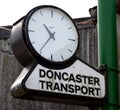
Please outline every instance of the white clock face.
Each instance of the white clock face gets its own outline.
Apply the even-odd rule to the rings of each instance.
[[[40,8],[35,11],[32,14],[29,19],[28,26],[28,36],[32,46],[38,55],[39,55],[45,59],[52,62],[62,62],[66,61],[72,57],[75,53],[78,46],[78,34],[74,25],[74,24],[68,15],[59,9],[54,7],[43,7],[41,8]]]

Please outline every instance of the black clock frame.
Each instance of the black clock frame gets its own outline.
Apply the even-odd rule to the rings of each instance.
[[[74,23],[72,18],[63,10],[57,7],[49,5],[41,5],[43,6],[38,6],[34,8],[30,11],[29,11],[27,15],[22,18],[15,23],[13,24],[13,28],[11,34],[11,40],[12,48],[13,52],[17,59],[21,64],[21,65],[26,66],[30,64],[36,60],[40,62],[42,65],[53,68],[64,68],[66,66],[70,65],[76,58],[76,53],[78,49],[79,43],[79,37],[78,33],[79,34],[76,26],[75,23]],[[30,41],[28,33],[28,25],[30,18],[33,14],[36,11],[40,9],[42,9],[43,8],[55,8],[61,11],[67,15],[73,24],[75,26],[78,37],[78,45],[76,50],[74,54],[68,59],[62,62],[55,62],[49,61],[43,57],[39,54],[38,53],[33,47]]]

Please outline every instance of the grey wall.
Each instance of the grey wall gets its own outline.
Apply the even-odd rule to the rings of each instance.
[[[88,107],[85,107],[73,105],[65,104],[50,103],[35,101],[30,101],[18,99],[14,99],[11,95],[9,90],[11,86],[23,68],[17,61],[12,53],[10,46],[10,39],[7,33],[7,37],[4,37],[6,38],[0,36],[0,110],[89,110]],[[77,53],[77,56],[91,65],[91,66],[96,67],[97,67],[97,35],[95,26],[87,24],[83,25],[84,27],[85,28],[81,28],[82,26],[77,20],[76,24],[79,30],[80,39],[79,43],[80,41],[79,49]],[[0,32],[5,31],[1,29]],[[10,32],[8,29],[7,32],[9,31]]]

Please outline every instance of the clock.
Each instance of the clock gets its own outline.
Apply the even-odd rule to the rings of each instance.
[[[69,63],[75,56],[78,46],[78,33],[75,25],[72,19],[66,12],[59,8],[54,6],[46,5],[42,5],[44,6],[39,6],[34,8],[24,17],[16,22],[13,26],[13,28],[11,34],[11,40],[13,52],[14,53],[16,57],[23,66],[25,66],[36,60],[37,60],[47,65],[63,65]]]

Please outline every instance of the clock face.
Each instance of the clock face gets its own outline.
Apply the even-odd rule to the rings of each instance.
[[[64,62],[68,60],[72,57],[73,57],[76,52],[78,45],[78,34],[75,26],[70,17],[67,13],[60,9],[56,7],[50,6],[42,6],[34,9],[29,13],[29,16],[26,27],[27,33],[27,38],[26,38],[29,42],[28,44],[32,50],[35,55],[40,58],[42,58],[48,61],[57,63],[60,62]]]

